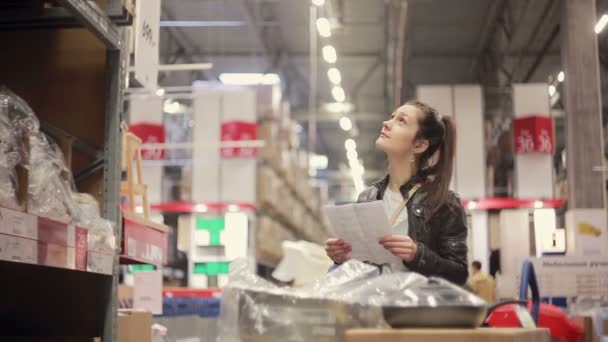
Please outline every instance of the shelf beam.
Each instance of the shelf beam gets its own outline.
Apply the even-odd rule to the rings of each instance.
[[[85,0],[59,0],[57,1],[70,12],[86,27],[92,32],[111,50],[120,50],[124,43],[119,29],[113,23],[104,11],[97,6],[94,2]]]

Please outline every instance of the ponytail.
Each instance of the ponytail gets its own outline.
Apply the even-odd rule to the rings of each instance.
[[[451,206],[455,203],[451,197],[449,189],[452,178],[453,168],[453,162],[455,154],[456,144],[456,127],[453,119],[449,116],[442,116],[433,108],[421,102],[415,101],[410,101],[407,104],[417,107],[423,114],[419,119],[419,130],[417,136],[418,139],[426,139],[429,143],[429,148],[418,157],[418,168],[416,176],[417,181],[422,183],[428,194],[426,201],[430,210],[425,215],[427,220],[435,214],[439,209],[445,205]]]

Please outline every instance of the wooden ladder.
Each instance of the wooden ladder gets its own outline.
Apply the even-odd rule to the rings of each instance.
[[[147,185],[143,184],[142,167],[142,161],[141,152],[142,140],[132,133],[128,131],[128,127],[124,121],[121,125],[123,133],[123,143],[122,166],[122,170],[127,172],[127,180],[121,182],[120,195],[128,198],[128,204],[125,211],[136,215],[135,204],[135,196],[141,196],[143,208],[143,216],[147,221],[150,217],[150,210],[147,191]],[[135,161],[135,171],[133,168],[133,161]],[[135,180],[134,171],[137,175]]]

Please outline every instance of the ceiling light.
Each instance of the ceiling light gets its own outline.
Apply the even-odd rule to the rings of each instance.
[[[337,53],[334,47],[330,45],[327,45],[322,48],[322,53],[323,57],[326,62],[331,64],[336,63],[337,59]]]
[[[196,204],[193,211],[203,213],[208,211],[208,209],[207,205],[203,204]]]
[[[560,71],[557,76],[558,83],[559,82],[563,82],[565,78],[565,74],[564,71]]]
[[[280,84],[280,77],[276,74],[247,73],[223,73],[218,76],[220,80],[223,84],[230,85],[256,85],[260,84],[271,85]]]
[[[176,114],[181,112],[182,107],[179,102],[172,100],[165,100],[163,104],[163,111],[169,114]]]
[[[329,20],[327,18],[321,17],[316,20],[316,25],[319,35],[326,38],[331,37],[331,28]]]
[[[352,129],[352,121],[347,117],[343,117],[339,120],[339,124],[341,128],[345,131],[348,131]]]
[[[163,96],[165,93],[165,89],[161,88],[158,88],[156,91],[156,95],[159,96]]]
[[[352,160],[357,160],[358,156],[358,154],[356,150],[348,150],[347,153],[347,157],[349,161]]]
[[[327,169],[328,165],[328,157],[324,155],[320,155],[314,154],[310,156],[309,165],[310,163],[310,168],[312,168],[318,170],[323,170]]]
[[[280,83],[280,78],[278,74],[268,73],[270,74],[265,74],[262,78],[262,79],[261,83],[265,85],[275,85]]]
[[[608,16],[607,14],[603,14],[595,26],[595,33],[598,34],[603,31],[603,30],[608,23]]]
[[[352,103],[342,102],[334,102],[330,103],[327,103],[323,105],[323,109],[328,112],[335,113],[346,113],[350,112],[354,109],[354,105]]]
[[[354,150],[356,150],[356,142],[352,139],[347,139],[345,142],[345,147],[347,151]]]
[[[339,86],[334,86],[332,89],[332,94],[334,98],[337,102],[344,102],[345,100],[345,93],[343,88]]]
[[[548,88],[548,92],[550,96],[553,96],[556,92],[556,87],[554,85],[550,85]]]
[[[321,6],[325,3],[325,0],[312,0],[312,4],[313,4],[320,7]]]
[[[337,85],[341,83],[341,74],[339,70],[337,68],[333,67],[329,69],[327,73],[329,79],[332,83]]]

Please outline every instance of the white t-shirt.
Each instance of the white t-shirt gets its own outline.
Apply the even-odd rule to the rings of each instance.
[[[383,205],[387,216],[390,220],[396,211],[402,203],[404,199],[400,192],[395,192],[387,188],[385,191],[383,198]],[[407,236],[409,231],[407,207],[404,207],[397,218],[396,222],[393,226],[393,235],[403,235]],[[393,271],[403,271],[407,270],[403,264],[403,262],[395,263],[390,265]]]

